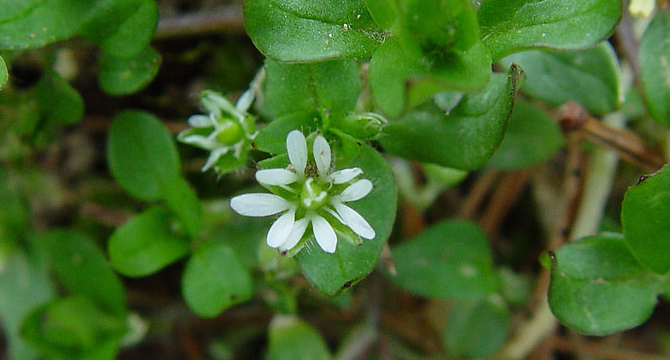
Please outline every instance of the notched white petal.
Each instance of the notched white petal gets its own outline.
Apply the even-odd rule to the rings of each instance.
[[[307,162],[307,156],[308,158],[306,140],[303,134],[298,130],[292,130],[288,135],[286,140],[286,144],[288,156],[291,163],[297,173],[301,176],[303,176]]]
[[[364,197],[369,194],[373,187],[372,182],[366,179],[362,179],[357,181],[349,186],[339,195],[337,199],[343,202],[355,201],[360,199]]]
[[[245,194],[237,196],[231,199],[230,204],[231,208],[240,215],[254,217],[261,217],[273,215],[286,210],[292,207],[292,204],[288,201],[281,197],[273,194],[257,193]]]
[[[316,240],[319,245],[325,252],[330,253],[334,253],[336,249],[337,243],[337,236],[334,231],[332,227],[323,217],[317,215],[313,215],[311,219],[313,230]]]
[[[364,172],[359,168],[350,168],[336,171],[329,175],[329,179],[335,184],[345,183],[353,179]]]
[[[215,125],[209,115],[193,115],[189,117],[187,121],[189,125],[190,126],[195,128],[212,127]]]
[[[291,184],[299,179],[299,175],[294,172],[284,169],[269,169],[265,170],[260,170],[256,172],[255,176],[257,181],[262,184],[267,185],[271,185],[278,186]]]
[[[364,218],[357,212],[351,208],[343,204],[339,203],[334,203],[333,205],[338,213],[342,217],[343,223],[360,236],[366,239],[373,239],[376,234],[374,230]]]
[[[304,218],[294,222],[292,229],[290,233],[284,242],[279,246],[279,250],[283,252],[290,250],[298,244],[304,234],[309,223],[308,219]]]
[[[320,135],[319,135],[314,139],[313,149],[313,153],[319,175],[323,177],[327,176],[330,170],[331,158],[331,150],[327,140]]]
[[[285,242],[292,230],[294,225],[295,210],[290,210],[284,214],[277,219],[270,228],[267,235],[267,245],[273,248],[277,248]]]

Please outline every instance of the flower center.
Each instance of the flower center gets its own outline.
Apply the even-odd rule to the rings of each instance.
[[[302,206],[308,210],[315,210],[323,206],[326,202],[328,194],[320,185],[315,183],[313,178],[309,178],[304,184],[302,190],[300,194],[300,199]]]
[[[230,146],[235,144],[242,140],[244,135],[244,132],[241,125],[236,121],[232,119],[222,119],[222,123],[217,127],[217,133],[216,138],[219,143],[224,146]]]

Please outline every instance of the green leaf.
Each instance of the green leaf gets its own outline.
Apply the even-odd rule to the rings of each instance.
[[[1,90],[8,80],[8,72],[6,64],[1,55],[0,58],[0,90]]]
[[[395,22],[400,11],[398,7],[398,2],[394,0],[365,0],[365,3],[373,19],[381,28],[386,29],[391,29]]]
[[[82,234],[74,231],[55,230],[39,236],[39,244],[45,248],[51,267],[61,284],[72,294],[82,295],[86,296],[111,313],[119,315],[124,315],[126,311],[125,304],[124,290],[120,281],[112,271],[103,253],[89,238]]]
[[[477,13],[483,39],[490,49],[493,59],[496,60],[516,51],[533,48],[578,49],[593,46],[609,37],[614,30],[621,16],[621,0],[615,0],[486,0],[480,6]]]
[[[58,41],[67,39],[76,35],[82,21],[95,0],[52,0],[28,1],[20,5],[15,1],[9,1],[9,14],[5,13],[5,6],[8,1],[4,0],[2,4],[3,12],[0,16],[0,48],[9,49],[23,49],[40,47]]]
[[[54,286],[49,280],[44,267],[37,262],[29,259],[22,252],[15,252],[3,265],[0,275],[0,289],[11,289],[11,291],[0,291],[0,320],[8,341],[9,359],[34,360],[38,358],[35,350],[26,343],[24,338],[20,334],[20,327],[25,317],[37,306],[51,299],[55,293]]]
[[[194,238],[196,237],[201,229],[202,217],[202,207],[194,191],[182,177],[175,177],[162,183],[161,184],[161,197],[165,200],[168,207],[178,218],[185,229],[187,234]]]
[[[249,0],[244,2],[245,29],[258,49],[269,58],[282,61],[298,61],[303,62],[337,58],[368,59],[374,50],[383,40],[384,35],[371,18],[363,0],[327,0],[313,1],[291,0]]]
[[[84,296],[70,296],[65,298],[57,299],[33,311],[25,320],[22,326],[22,335],[38,350],[51,358],[80,359],[91,359],[90,355],[98,352],[98,346],[111,340],[118,345],[118,341],[126,329],[125,317],[111,316],[100,310],[92,300]],[[114,356],[106,358],[112,360]],[[94,359],[106,359],[100,357]]]
[[[361,90],[361,81],[359,75],[359,67],[356,61],[350,60],[341,60],[304,64],[281,63],[267,59],[265,63],[265,75],[263,108],[276,117],[302,111],[311,112],[322,110],[344,112],[353,110]]]
[[[126,58],[135,56],[148,47],[157,24],[158,16],[158,9],[155,0],[102,0],[97,2],[83,23],[80,33],[83,37],[99,44],[103,51],[108,55],[119,58]]]
[[[670,14],[666,11],[658,11],[656,15],[644,33],[641,40],[639,49],[640,77],[648,109],[651,116],[658,122],[666,127],[670,127],[670,64],[668,60],[670,57],[670,43],[667,42],[667,34],[670,33]]]
[[[170,226],[171,217],[169,211],[159,208],[152,208],[135,216],[115,231],[110,238],[108,246],[109,257],[113,268],[124,275],[134,277],[146,276],[156,272],[186,255],[189,251],[190,244],[188,240],[178,237],[171,231]]]
[[[486,233],[473,223],[461,220],[452,220],[439,223],[428,228],[412,239],[392,248],[392,253],[397,272],[396,276],[389,276],[392,281],[405,290],[418,295],[430,298],[450,298],[462,300],[476,300],[496,292],[499,286],[498,276],[493,267],[492,255],[487,240]]]
[[[107,158],[111,172],[117,182],[129,193],[136,198],[148,201],[158,200],[161,196],[161,185],[179,176],[179,158],[172,137],[160,120],[150,114],[137,111],[126,111],[117,116],[113,122],[110,131],[107,152]]]
[[[466,0],[453,1],[435,0],[408,0],[405,5],[393,29],[396,36],[390,38],[375,52],[370,63],[370,81],[374,99],[378,106],[391,116],[396,116],[420,103],[438,91],[457,90],[470,92],[480,90],[487,84],[491,71],[491,60],[487,47],[480,40],[476,16],[470,2]]]
[[[253,294],[253,281],[248,271],[228,246],[221,243],[211,243],[198,248],[187,263],[182,280],[182,291],[187,304],[194,312],[203,317],[212,317],[216,316],[229,307],[249,300]]]
[[[499,147],[489,161],[490,165],[501,169],[510,170],[530,167],[546,160],[556,153],[564,144],[563,135],[557,123],[543,111],[522,99],[516,99],[507,130]]]
[[[332,357],[325,342],[318,332],[306,323],[294,316],[276,315],[270,324],[268,339],[269,343],[268,347],[267,360],[327,360],[332,358]]]
[[[374,188],[368,195],[361,199],[347,204],[365,218],[376,232],[376,237],[372,240],[364,240],[360,246],[355,245],[338,235],[337,251],[333,254],[329,254],[321,250],[312,238],[307,248],[300,251],[296,257],[304,275],[318,290],[329,296],[335,296],[346,290],[371,272],[378,263],[382,248],[390,235],[395,218],[396,211],[397,191],[390,168],[382,156],[367,144],[361,144],[359,153],[349,158],[337,159],[336,168],[340,169],[358,167],[362,169],[363,173],[359,178],[370,179],[373,183]]]
[[[277,154],[286,153],[286,137],[292,130],[299,129],[306,134],[316,131],[319,127],[319,122],[314,122],[315,119],[319,120],[319,116],[313,112],[296,112],[277,118],[260,130],[254,141],[256,148],[271,154]]]
[[[380,139],[382,146],[390,153],[413,160],[466,170],[476,169],[486,163],[501,142],[510,114],[520,75],[519,68],[512,67],[508,76],[501,74],[494,74],[486,88],[481,93],[465,95],[459,104],[447,115],[438,109],[427,111],[413,112],[385,127],[383,131],[385,136]]]
[[[84,103],[82,97],[70,84],[54,72],[50,72],[34,87],[34,96],[38,103],[39,110],[46,121],[54,124],[71,125],[77,123],[82,119],[84,111]]]
[[[620,234],[604,234],[586,238],[562,247],[556,252],[552,266],[551,282],[549,292],[549,304],[554,315],[564,324],[582,333],[592,335],[607,335],[637,326],[649,317],[657,301],[657,296],[660,291],[660,285],[656,276],[643,268],[634,258]]]
[[[523,68],[527,79],[522,89],[525,94],[543,101],[552,106],[558,106],[570,100],[578,103],[585,107],[589,112],[600,114],[608,113],[616,110],[620,105],[619,101],[621,88],[618,62],[612,46],[607,42],[603,42],[599,46],[586,50],[570,51],[531,50],[513,54],[501,60],[502,64],[509,65],[515,63]]]
[[[450,310],[444,335],[445,347],[449,355],[455,358],[468,358],[472,359],[479,358],[488,358],[500,350],[505,343],[509,332],[510,322],[509,310],[498,296],[493,296],[477,301],[457,301]]]
[[[99,83],[102,89],[107,93],[111,95],[124,95],[131,94],[140,90],[149,84],[157,74],[161,64],[161,56],[155,49],[148,47],[135,56],[128,58],[118,58],[105,53],[101,54],[99,62]]]
[[[670,233],[670,186],[670,166],[665,165],[660,171],[650,176],[627,190],[622,204],[621,219],[626,240],[633,254],[641,264],[660,274],[664,274],[670,272],[670,241],[667,240]]]

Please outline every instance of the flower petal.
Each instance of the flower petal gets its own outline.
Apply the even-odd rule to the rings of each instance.
[[[335,184],[340,184],[345,183],[353,179],[364,172],[359,168],[351,168],[347,169],[336,171],[329,175],[329,179]]]
[[[231,199],[230,204],[231,208],[240,215],[254,217],[261,217],[273,215],[285,210],[287,210],[293,206],[293,204],[281,197],[273,194],[257,193],[253,193],[251,194],[245,194],[237,196]]]
[[[376,235],[374,230],[364,218],[357,212],[351,208],[341,203],[336,202],[332,204],[346,225],[357,234],[362,237],[366,239],[373,239]]]
[[[213,127],[214,125],[213,121],[210,117],[209,115],[193,115],[188,118],[187,122],[188,122],[189,126],[197,128],[209,127]]]
[[[314,139],[313,149],[313,153],[319,175],[323,177],[327,176],[330,170],[331,158],[331,150],[327,140],[320,135],[319,135]]]
[[[288,135],[286,141],[287,150],[290,161],[298,175],[303,176],[307,162],[307,147],[305,138],[303,134],[298,130],[292,130]]]
[[[308,219],[302,217],[302,219],[295,221],[293,225],[292,229],[290,233],[284,242],[279,246],[279,250],[283,252],[290,250],[298,244],[304,234],[307,227],[309,223]]]
[[[337,243],[337,236],[334,231],[331,225],[322,217],[318,215],[313,215],[310,219],[312,224],[313,230],[316,240],[319,245],[325,252],[330,253],[334,253],[336,249]]]
[[[201,171],[204,172],[208,170],[215,165],[219,161],[220,157],[226,154],[230,148],[228,147],[221,147],[212,151]]]
[[[273,185],[277,186],[282,185],[287,185],[297,181],[300,177],[299,175],[291,171],[284,169],[269,169],[265,170],[260,170],[256,172],[255,176],[257,181],[262,184],[267,185]]]
[[[267,235],[267,245],[273,248],[276,248],[284,243],[291,232],[294,226],[294,222],[295,210],[292,209],[287,212],[278,218],[273,224],[270,228]]]
[[[255,91],[251,88],[250,88],[243,93],[238,100],[235,106],[235,108],[239,111],[243,113],[247,111],[254,100],[255,96]]]
[[[349,186],[345,189],[340,194],[337,199],[342,202],[346,202],[359,200],[369,194],[373,187],[372,182],[366,179],[362,179],[357,181]]]

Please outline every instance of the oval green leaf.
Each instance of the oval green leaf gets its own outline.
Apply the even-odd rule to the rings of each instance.
[[[668,238],[670,231],[670,166],[665,165],[660,171],[648,177],[633,187],[629,188],[624,197],[621,214],[622,225],[626,240],[633,254],[640,263],[657,273],[664,274],[670,272],[670,242]]]
[[[268,339],[269,337],[268,352],[266,358],[268,360],[293,360],[297,359],[312,360],[330,360],[332,357],[324,340],[318,332],[306,323],[299,319],[293,316],[281,315],[276,315],[270,324]]]
[[[307,1],[299,0],[249,0],[244,2],[244,11],[245,29],[258,49],[266,56],[276,60],[305,62],[336,58],[368,59],[374,50],[383,40],[383,34],[371,18],[363,0],[350,0],[346,1],[334,0]]]
[[[0,90],[1,90],[8,80],[8,72],[6,64],[3,58],[0,55]]]
[[[495,61],[511,53],[529,48],[579,49],[593,46],[609,37],[614,30],[621,16],[622,5],[620,0],[546,0],[542,1],[530,0],[487,0],[482,3],[477,13],[484,42],[489,46],[492,57]]]
[[[389,152],[412,160],[465,170],[475,169],[485,164],[501,142],[510,116],[520,74],[518,68],[512,67],[508,76],[501,74],[494,74],[483,92],[464,96],[460,103],[447,115],[437,108],[427,111],[410,113],[396,122],[391,123],[382,130],[385,136],[380,139],[383,148]]]
[[[176,177],[161,183],[161,196],[165,201],[168,207],[179,219],[187,234],[194,238],[196,237],[201,228],[202,218],[202,208],[200,203],[194,190],[189,186],[188,182],[181,177]]]
[[[123,225],[115,230],[109,240],[108,249],[110,260],[114,269],[126,276],[137,277],[149,275],[154,273],[184,256],[189,252],[190,246],[188,240],[178,237],[171,232],[170,227],[171,215],[167,210],[159,208],[152,208],[132,218]]]
[[[486,236],[482,229],[470,222],[459,220],[452,220],[443,222],[426,229],[413,239],[392,248],[392,253],[397,272],[395,276],[388,276],[391,280],[403,289],[420,296],[431,298],[450,298],[462,300],[477,300],[496,292],[499,286],[498,276],[493,267],[492,256]]]
[[[227,308],[250,299],[253,293],[253,281],[248,271],[229,247],[221,243],[213,243],[198,248],[189,260],[184,271],[182,282],[182,291],[187,304],[197,315],[205,317],[213,317],[218,315]]]
[[[516,99],[511,117],[503,139],[498,148],[489,161],[489,165],[502,169],[509,170],[526,168],[545,161],[557,152],[564,144],[563,135],[557,123],[543,111],[522,99]]]
[[[101,54],[99,62],[99,83],[102,89],[107,93],[111,95],[122,95],[131,94],[140,90],[149,84],[157,74],[161,63],[161,56],[155,49],[148,47],[135,56],[127,58],[118,58],[106,53]]]
[[[153,115],[137,111],[126,111],[115,118],[112,124],[109,136],[107,152],[107,158],[111,172],[117,182],[129,193],[136,198],[148,201],[155,201],[161,197],[161,188],[162,184],[179,176],[179,161],[177,151],[171,136],[163,124]]]
[[[510,325],[510,312],[499,296],[492,296],[476,301],[457,301],[450,310],[444,335],[444,343],[447,351],[453,358],[482,359],[489,358],[502,348],[508,336]]]
[[[628,248],[621,234],[603,234],[586,238],[562,247],[555,254],[552,266],[551,282],[548,297],[552,312],[562,323],[581,333],[592,335],[607,335],[634,327],[645,321],[654,309],[661,286],[657,277],[642,267],[635,259]]]
[[[645,98],[650,115],[658,122],[666,127],[670,127],[670,44],[667,40],[670,29],[670,14],[665,11],[658,11],[655,17],[646,30],[641,40],[639,49],[640,75]]]
[[[607,42],[603,42],[598,46],[587,50],[569,51],[530,50],[513,54],[501,60],[502,64],[510,65],[515,63],[523,68],[527,79],[522,89],[523,93],[543,101],[551,106],[558,106],[571,100],[580,104],[592,113],[603,114],[615,111],[620,105],[620,93],[621,89],[619,67],[616,55],[611,45]]]
[[[307,280],[323,293],[329,296],[334,296],[344,291],[363,278],[373,270],[377,264],[383,247],[391,233],[396,213],[397,189],[390,168],[382,156],[377,151],[366,144],[361,144],[359,153],[347,159],[338,159],[337,169],[356,167],[362,168],[363,173],[359,178],[371,179],[374,186],[372,191],[362,199],[347,204],[365,218],[374,229],[377,236],[371,240],[364,240],[360,246],[355,245],[338,235],[337,251],[333,254],[328,254],[321,250],[312,237],[308,244],[309,248],[302,249],[296,256],[301,269]]]
[[[63,125],[71,125],[77,123],[82,119],[84,112],[84,103],[82,98],[78,91],[71,86],[67,81],[54,72],[50,72],[34,87],[34,96],[37,101],[40,112],[49,123]]]

